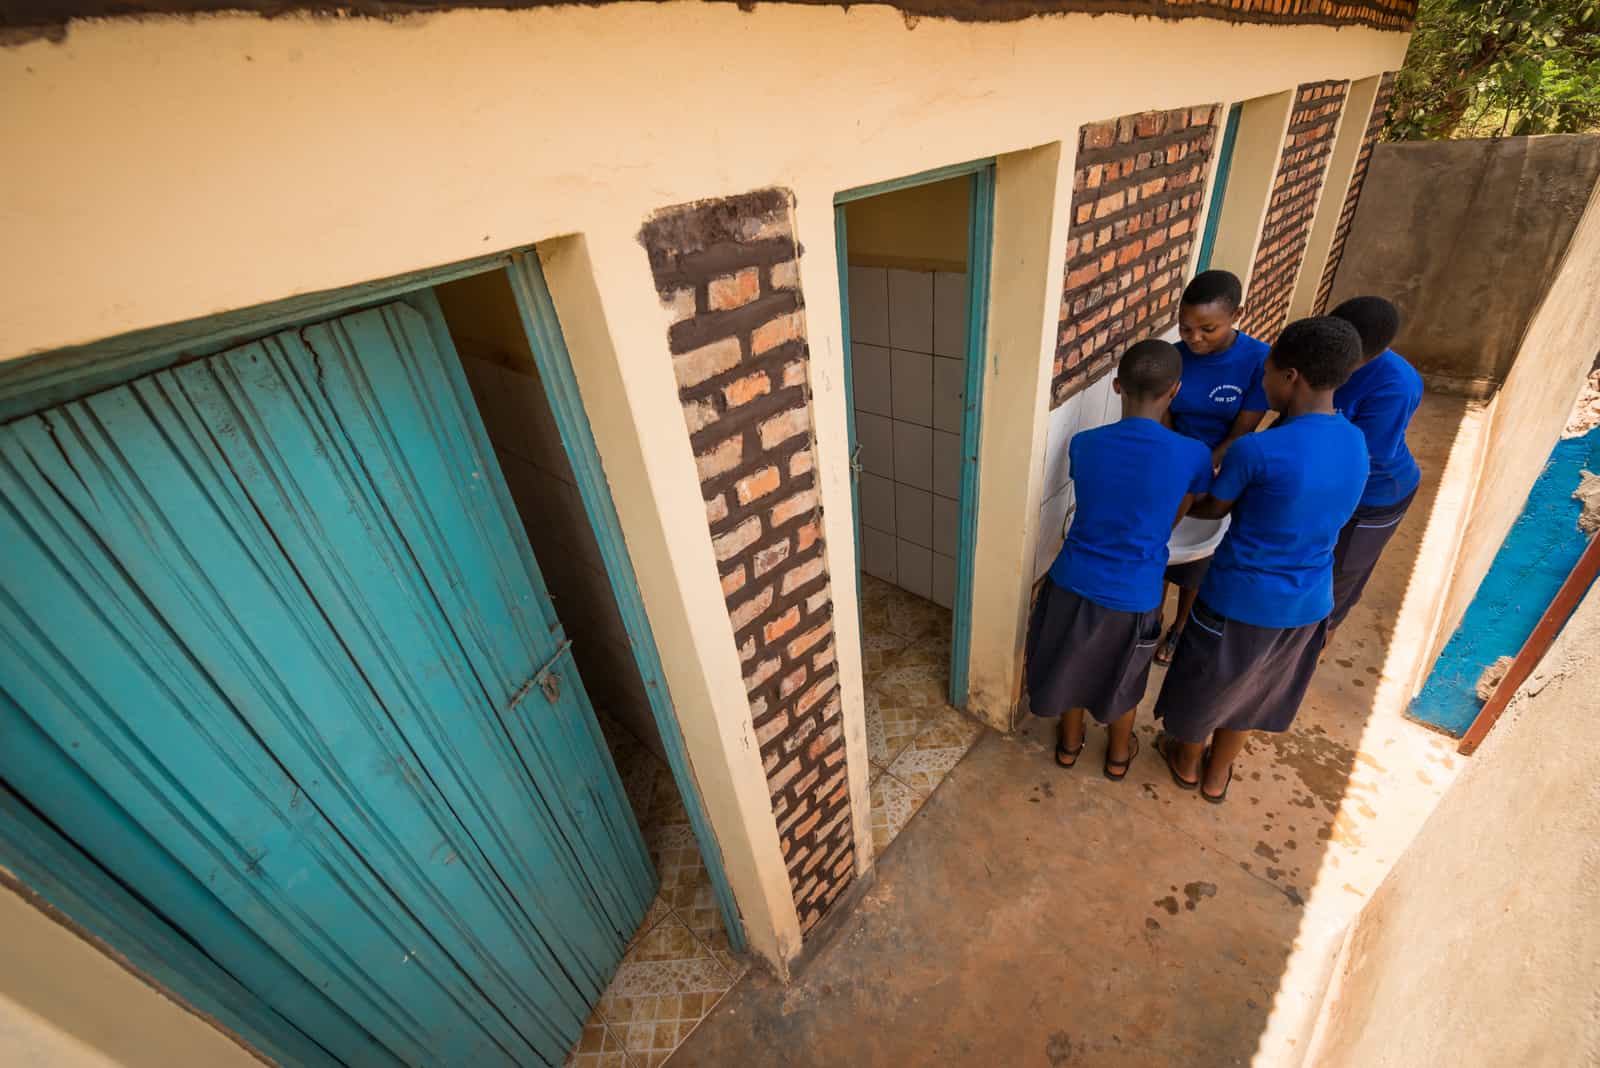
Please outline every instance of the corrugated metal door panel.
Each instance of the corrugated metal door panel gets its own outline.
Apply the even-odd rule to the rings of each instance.
[[[557,1063],[647,904],[653,878],[526,547],[455,367],[423,313],[393,304],[298,333],[292,331],[14,423],[0,432],[5,484],[4,542],[20,550],[5,578],[8,685],[19,708],[238,919],[393,1054],[408,1062]],[[558,702],[526,712],[530,684],[552,656],[565,684]],[[6,774],[48,816],[52,799],[28,791],[26,767]]]

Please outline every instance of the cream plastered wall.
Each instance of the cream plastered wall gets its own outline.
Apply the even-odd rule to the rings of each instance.
[[[1600,259],[1600,189],[1597,185],[1576,227],[1561,264],[1528,327],[1506,380],[1490,403],[1488,430],[1479,475],[1448,590],[1443,595],[1438,624],[1412,690],[1420,689],[1439,654],[1458,625],[1558,440],[1600,345]]]
[[[1559,639],[1351,926],[1305,1062],[1306,1068],[1463,1068],[1471,1066],[1574,1066],[1600,1063],[1600,812],[1593,757],[1600,745],[1593,681],[1600,668],[1600,587],[1594,588],[1567,624]]]
[[[0,1064],[22,1068],[168,1068],[191,1065],[213,1068],[260,1068],[263,1062],[206,1020],[191,1013],[17,893],[6,881],[14,877],[0,868],[0,1007]]]
[[[962,271],[966,269],[967,220],[969,212],[970,180],[964,177],[912,187],[846,204],[849,259],[852,264],[920,270]]]
[[[1305,252],[1288,311],[1289,322],[1311,313],[1357,161],[1381,82],[1381,76],[1353,81],[1347,93],[1327,171],[1314,214]]]
[[[888,8],[682,4],[442,13],[381,21],[227,16],[75,24],[65,41],[0,49],[0,136],[12,150],[0,176],[0,224],[8,236],[0,283],[0,359],[557,239],[546,262],[570,344],[598,355],[574,360],[699,780],[753,947],[781,970],[800,944],[671,373],[665,322],[636,233],[652,210],[774,185],[795,191],[821,487],[831,573],[854,574],[839,298],[831,213],[834,192],[979,157],[1000,156],[982,446],[971,670],[975,712],[1004,727],[1018,692],[1023,610],[1038,521],[1050,359],[1055,337],[1076,131],[1082,123],[1133,112],[1279,94],[1306,80],[1368,77],[1400,66],[1406,34],[1075,15],[980,25],[904,17]],[[859,859],[871,866],[857,607],[849,583],[833,589]]]
[[[1284,83],[1285,91],[1252,98],[1238,98],[1242,105],[1210,266],[1235,273],[1244,285],[1248,304],[1248,290],[1257,247],[1270,198],[1298,84],[1313,79],[1301,78],[1296,82]]]

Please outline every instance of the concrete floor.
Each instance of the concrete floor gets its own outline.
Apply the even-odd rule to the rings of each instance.
[[[877,862],[876,883],[801,976],[787,988],[754,972],[737,985],[674,1055],[673,1065],[890,1065],[950,1063],[1025,1065],[1297,1065],[1343,932],[1458,772],[1453,743],[1402,718],[1402,700],[1418,668],[1473,477],[1483,413],[1455,398],[1428,396],[1409,436],[1424,471],[1424,486],[1366,594],[1328,653],[1292,731],[1251,741],[1226,804],[1214,807],[1174,788],[1151,748],[1155,727],[1147,718],[1162,677],[1154,674],[1139,728],[1143,749],[1127,781],[1113,784],[1099,776],[1104,734],[1097,732],[1074,771],[1057,770],[1050,755],[1052,724],[1030,720],[1013,736],[986,733]]]

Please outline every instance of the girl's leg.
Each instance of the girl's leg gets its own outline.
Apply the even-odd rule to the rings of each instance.
[[[1201,776],[1202,755],[1205,747],[1204,743],[1191,743],[1178,741],[1169,736],[1167,743],[1172,754],[1172,768],[1182,778],[1191,782],[1199,780]]]
[[[1129,760],[1131,741],[1137,709],[1136,707],[1130,709],[1125,715],[1108,725],[1108,737],[1107,758],[1111,763],[1122,764]]]
[[[1198,597],[1198,588],[1190,588],[1178,586],[1177,610],[1173,623],[1165,632],[1155,656],[1156,663],[1163,665],[1170,664],[1175,654],[1178,641],[1193,607]]]
[[[1206,765],[1201,790],[1214,796],[1222,793],[1228,784],[1231,765],[1243,748],[1250,732],[1235,730],[1219,729],[1213,732],[1210,762]]]
[[[1085,731],[1085,710],[1081,708],[1073,708],[1062,714],[1058,730],[1057,763],[1064,767],[1072,767],[1076,760],[1076,755],[1084,745]]]
[[[1186,588],[1180,587],[1177,603],[1177,612],[1173,626],[1175,635],[1181,633],[1198,598],[1198,588]]]

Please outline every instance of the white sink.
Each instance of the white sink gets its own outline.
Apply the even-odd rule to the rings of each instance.
[[[1212,555],[1228,528],[1232,516],[1226,516],[1219,520],[1202,519],[1185,516],[1174,530],[1169,540],[1169,564],[1180,564],[1202,559]]]

